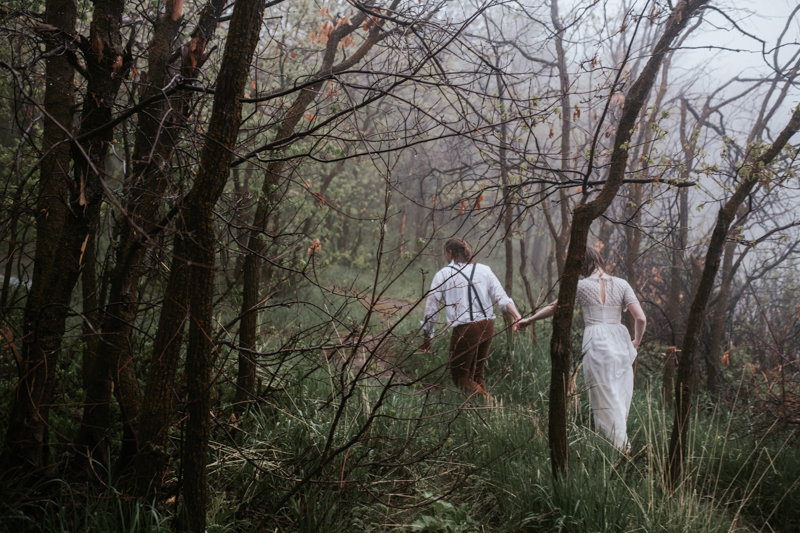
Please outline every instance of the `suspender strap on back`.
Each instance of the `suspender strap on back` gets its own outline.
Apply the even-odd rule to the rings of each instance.
[[[486,318],[487,317],[481,300],[476,290],[473,285],[473,280],[477,265],[473,264],[473,268],[470,277],[468,277],[463,273],[463,269],[459,270],[452,266],[449,268],[451,268],[463,276],[468,281],[468,294],[469,308],[470,322],[474,321],[472,297],[473,291],[480,307],[481,314]]]

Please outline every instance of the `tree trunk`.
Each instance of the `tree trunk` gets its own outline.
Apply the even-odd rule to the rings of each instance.
[[[183,204],[185,229],[177,238],[176,249],[191,263],[187,267],[179,256],[174,263],[182,264],[183,268],[173,268],[157,335],[157,341],[173,341],[180,333],[185,313],[187,278],[192,289],[189,301],[190,326],[186,368],[188,399],[188,418],[184,448],[183,469],[185,502],[188,530],[199,533],[205,530],[207,495],[206,463],[210,425],[209,412],[213,362],[212,321],[216,244],[213,223],[213,209],[226,184],[230,168],[230,155],[234,148],[242,118],[242,96],[262,21],[264,2],[259,0],[239,0],[235,4],[222,60],[205,144],[201,153],[197,178]],[[169,360],[159,366],[159,373],[149,380],[142,421],[142,438],[147,425],[148,449],[142,465],[144,475],[155,475],[148,480],[158,485],[161,472],[151,467],[161,465],[172,412],[172,391],[179,352],[170,346]],[[156,416],[152,409],[160,403],[167,408],[165,413]],[[155,350],[154,360],[168,358]],[[152,393],[155,400],[147,402]]]
[[[664,373],[662,381],[662,402],[666,411],[672,408],[673,404],[674,383],[675,371],[675,367],[677,360],[675,346],[669,346],[665,354]]]
[[[561,169],[566,172],[570,169],[570,165],[572,112],[570,94],[570,84],[563,44],[564,27],[560,19],[557,0],[551,0],[551,20],[555,30],[554,39],[561,95],[561,132],[560,141]],[[554,250],[558,271],[559,278],[564,270],[570,230],[569,225],[569,201],[565,188],[561,187],[559,191],[560,229],[556,232],[554,224],[549,219],[549,210],[545,212],[554,242]]]
[[[733,276],[732,270],[733,264],[733,258],[737,243],[734,239],[725,244],[722,265],[721,280],[715,309],[711,321],[711,340],[709,349],[704,359],[707,375],[707,386],[710,393],[715,396],[718,390],[720,371],[719,362],[726,317],[727,313]]]
[[[76,443],[91,450],[98,442],[100,435],[108,430],[110,420],[108,411],[113,389],[121,407],[124,433],[122,450],[119,462],[122,467],[129,464],[138,450],[137,425],[141,410],[141,395],[134,369],[134,354],[130,352],[131,335],[138,310],[138,284],[144,269],[141,265],[149,240],[160,228],[158,219],[162,210],[164,193],[170,177],[172,156],[180,139],[179,127],[188,94],[180,94],[170,101],[158,100],[140,112],[130,183],[125,183],[129,193],[122,219],[117,257],[111,276],[111,288],[97,370],[92,386],[87,389],[85,415]],[[145,100],[158,95],[170,80],[169,67],[171,47],[182,13],[183,2],[170,0],[165,7],[163,16],[157,23],[148,50],[148,84],[141,99]],[[200,21],[182,55],[181,74],[186,77],[192,77],[196,68],[202,65],[202,57],[207,43],[213,37],[217,19],[224,6],[223,0],[214,0],[201,11]],[[107,379],[113,379],[115,387],[110,387]]]
[[[506,121],[501,118],[499,155],[500,179],[502,186],[503,207],[502,212],[502,223],[504,228],[505,284],[505,289],[508,296],[513,298],[513,231],[512,227],[513,217],[513,209],[508,172],[507,157],[507,128]],[[510,314],[504,312],[503,317],[505,325],[507,355],[511,355],[513,351],[513,320]],[[504,97],[506,89],[501,73],[496,72],[496,76],[501,114],[505,112]]]
[[[670,344],[677,345],[677,339],[682,337],[682,322],[681,318],[682,298],[682,275],[684,260],[684,251],[687,245],[688,231],[688,188],[680,188],[678,192],[678,212],[679,226],[677,235],[673,240],[673,247],[672,262],[670,270],[670,288],[667,312],[671,335]]]
[[[53,290],[63,272],[59,267],[57,251],[69,206],[69,184],[70,150],[68,140],[71,134],[75,99],[74,69],[69,63],[65,54],[57,54],[47,59],[45,76],[47,81],[44,106],[47,113],[44,119],[42,151],[46,153],[40,168],[38,197],[36,206],[37,218],[36,248],[31,288],[24,312],[22,356],[23,360],[5,440],[0,471],[13,470],[36,471],[47,464],[47,432],[49,411],[53,393],[53,381],[58,352],[64,329],[65,309],[49,305]],[[70,0],[47,0],[45,22],[60,29],[63,36],[46,43],[48,52],[65,43],[75,31],[76,15],[76,4]]]
[[[101,315],[99,311],[100,306],[96,273],[96,248],[97,232],[93,231],[87,243],[81,277],[83,314],[84,318],[83,333],[84,352],[83,363],[84,388],[87,392],[87,400],[84,404],[84,408],[81,427],[76,437],[76,445],[81,446],[81,439],[86,436],[86,427],[94,437],[90,445],[83,445],[87,458],[97,462],[104,467],[108,464],[110,413],[108,402],[101,404],[94,403],[88,399],[88,391],[105,390],[109,399],[113,391],[111,376],[107,365],[97,364],[100,341],[99,335]],[[102,368],[106,371],[94,373],[98,367]]]
[[[172,255],[173,259],[153,347],[153,352],[147,377],[145,393],[142,404],[139,427],[138,443],[139,447],[135,462],[136,488],[141,493],[160,487],[168,467],[168,458],[167,445],[174,408],[175,380],[183,337],[187,310],[189,283],[189,268],[187,264],[183,240],[176,237]]]
[[[729,230],[739,207],[748,196],[760,178],[763,167],[770,164],[800,127],[800,106],[794,112],[790,121],[771,146],[755,161],[747,160],[739,172],[741,179],[740,185],[719,212],[706,254],[705,262],[698,287],[690,309],[682,350],[679,361],[675,393],[676,409],[670,442],[668,463],[666,473],[672,488],[677,487],[682,473],[682,464],[686,449],[686,439],[691,407],[691,385],[697,334],[701,328],[706,311],[706,307],[720,264],[720,260]]]
[[[680,2],[668,19],[664,33],[656,45],[654,52],[628,93],[617,129],[607,181],[596,199],[575,208],[564,270],[561,279],[557,305],[553,321],[553,332],[551,340],[551,376],[549,418],[549,438],[553,475],[565,474],[568,462],[567,417],[567,388],[570,375],[571,327],[578,280],[585,257],[586,242],[591,223],[608,208],[621,186],[628,159],[627,147],[638,115],[654,82],[662,61],[671,44],[686,25],[689,18],[709,0],[690,0]]]
[[[673,240],[673,248],[672,263],[670,271],[670,293],[667,311],[667,315],[671,332],[670,344],[677,346],[679,338],[683,338],[683,323],[681,310],[683,306],[682,291],[682,276],[684,265],[684,256],[688,241],[688,188],[679,188],[678,193],[678,228],[677,235]],[[686,136],[687,116],[687,101],[682,98],[681,103],[680,128],[680,138],[684,156],[684,163],[681,168],[680,175],[680,180],[685,182],[689,181],[694,162],[695,152],[695,135]]]
[[[526,251],[526,239],[525,232],[522,230],[520,221],[520,260],[519,271],[523,286],[531,311],[535,310],[536,303],[532,293],[531,285],[527,275],[527,272],[529,260]],[[533,324],[530,329],[530,333],[532,340],[536,341],[536,329]]]

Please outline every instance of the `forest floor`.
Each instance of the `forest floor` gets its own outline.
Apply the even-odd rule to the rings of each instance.
[[[580,371],[569,415],[570,462],[566,480],[552,477],[547,435],[547,417],[550,368],[546,347],[547,327],[540,328],[538,344],[528,335],[517,335],[509,347],[500,321],[486,373],[493,400],[469,397],[452,386],[446,366],[448,334],[440,331],[430,354],[417,351],[421,306],[400,294],[378,300],[370,327],[358,328],[367,309],[355,302],[337,315],[337,328],[318,320],[327,348],[306,349],[301,346],[320,346],[320,339],[304,339],[295,351],[282,349],[296,322],[313,323],[314,315],[289,310],[273,320],[275,347],[261,346],[265,352],[278,354],[260,368],[259,396],[240,420],[229,417],[233,392],[224,376],[236,374],[234,366],[221,368],[208,472],[211,496],[207,531],[387,532],[391,531],[452,532],[518,531],[607,532],[694,532],[763,531],[790,533],[800,532],[800,452],[794,432],[752,430],[764,425],[741,408],[746,399],[699,396],[695,399],[684,481],[675,492],[664,487],[664,466],[673,416],[660,400],[662,345],[640,350],[640,363],[628,427],[634,457],[626,459],[592,429],[591,412]],[[182,495],[174,492],[148,502],[127,497],[122,483],[96,464],[100,484],[74,483],[57,473],[0,509],[0,531],[173,531]],[[69,457],[69,404],[52,411],[54,448],[62,459]],[[172,439],[173,475],[168,486],[179,485],[182,427],[176,423]],[[63,379],[78,379],[68,367]]]

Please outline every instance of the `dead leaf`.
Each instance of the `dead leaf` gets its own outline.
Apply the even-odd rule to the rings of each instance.
[[[307,256],[309,256],[321,250],[322,246],[320,240],[315,238],[310,245],[307,250]]]
[[[112,77],[115,77],[119,75],[119,70],[121,69],[122,65],[122,56],[118,55],[112,67],[113,68],[113,72]]]

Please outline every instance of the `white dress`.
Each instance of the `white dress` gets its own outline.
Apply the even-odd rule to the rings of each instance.
[[[578,282],[577,299],[583,312],[585,328],[583,340],[583,364],[585,381],[588,388],[596,428],[612,440],[617,449],[625,451],[627,446],[626,424],[633,390],[633,372],[632,365],[637,355],[628,330],[621,322],[621,315],[631,303],[639,303],[632,289],[626,280],[603,274],[602,278],[592,277],[586,278]],[[605,304],[601,298],[601,283],[605,283]]]

